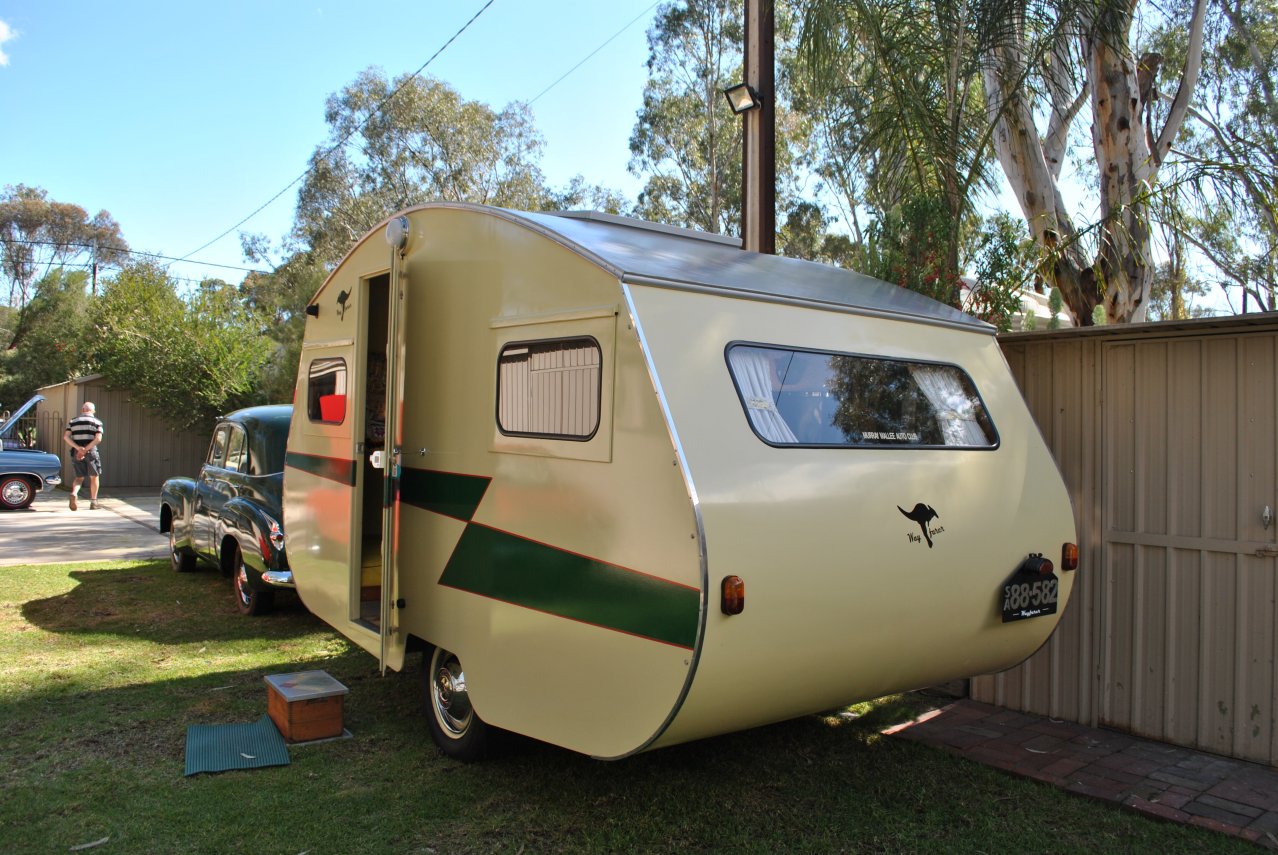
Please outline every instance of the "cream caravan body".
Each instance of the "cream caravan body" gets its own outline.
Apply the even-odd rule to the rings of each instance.
[[[306,607],[395,670],[410,650],[449,651],[436,703],[453,701],[458,731],[472,710],[483,722],[601,758],[612,758],[1013,665],[1040,647],[1055,626],[1073,583],[1072,567],[1051,569],[1075,531],[1067,493],[987,325],[911,292],[836,268],[742,251],[727,239],[598,214],[534,214],[442,202],[410,210],[364,238],[325,283],[308,309],[284,485],[287,550]]]

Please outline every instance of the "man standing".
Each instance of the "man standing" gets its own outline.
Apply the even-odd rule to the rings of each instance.
[[[71,488],[69,506],[72,511],[77,510],[77,495],[83,481],[88,477],[91,509],[95,510],[99,508],[97,500],[101,470],[101,461],[97,448],[103,436],[103,424],[95,415],[95,404],[86,401],[81,408],[80,415],[70,420],[64,433],[64,443],[73,450],[74,456],[73,464],[75,477]]]

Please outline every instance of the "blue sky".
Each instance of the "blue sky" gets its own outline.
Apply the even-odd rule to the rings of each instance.
[[[288,0],[221,0],[217,3],[0,0],[0,185],[23,183],[44,188],[54,199],[112,213],[133,249],[181,257],[236,223],[302,173],[313,150],[326,139],[323,101],[371,65],[393,76],[417,69],[485,5],[486,0],[460,0],[371,4]],[[633,24],[531,106],[545,143],[542,166],[550,183],[559,187],[575,175],[635,195],[639,183],[627,173],[628,143],[646,78],[646,33],[657,5],[651,0],[497,0],[424,72],[449,82],[465,97],[499,107],[532,99],[634,20]],[[291,226],[296,187],[240,228],[280,241]],[[195,256],[202,261],[244,267],[237,232]],[[174,275],[197,278],[212,274],[237,282],[242,272],[176,263]]]

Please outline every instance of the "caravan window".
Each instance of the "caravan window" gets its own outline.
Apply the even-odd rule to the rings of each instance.
[[[307,408],[310,421],[323,424],[341,424],[345,419],[347,390],[347,367],[344,358],[319,358],[311,362],[308,374],[308,387]]]
[[[598,429],[600,413],[602,361],[600,346],[594,337],[506,344],[498,356],[497,419],[499,428],[504,434],[588,441]]]
[[[997,434],[980,397],[969,376],[958,366],[754,345],[730,345],[727,352],[728,366],[750,425],[763,441],[776,446],[992,448],[997,445]]]

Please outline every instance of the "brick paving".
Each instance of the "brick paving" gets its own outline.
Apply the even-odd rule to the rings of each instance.
[[[1215,829],[1278,851],[1278,769],[1160,743],[1123,734],[1011,711],[965,698],[886,732],[899,737],[939,747],[984,764],[1058,786],[1065,790],[1124,805],[1153,817]]]

